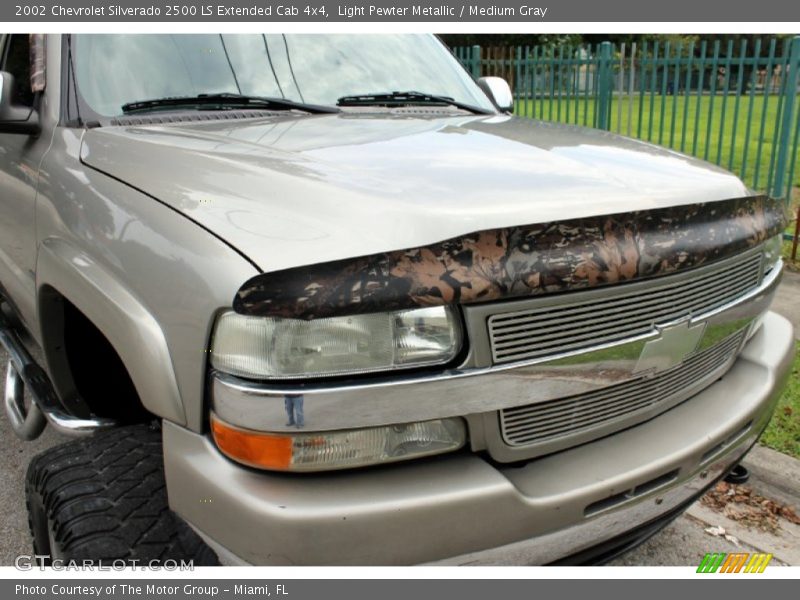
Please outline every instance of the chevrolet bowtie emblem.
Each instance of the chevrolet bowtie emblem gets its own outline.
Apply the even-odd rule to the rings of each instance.
[[[638,373],[651,370],[656,373],[666,370],[681,363],[687,356],[695,351],[706,329],[706,323],[702,322],[691,326],[688,319],[679,323],[662,327],[655,326],[660,333],[659,338],[646,343],[641,353],[633,373]]]

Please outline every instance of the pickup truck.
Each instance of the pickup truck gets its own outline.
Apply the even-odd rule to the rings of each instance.
[[[780,237],[786,219],[782,202],[757,194],[725,170],[675,152],[601,131],[513,117],[509,86],[497,78],[473,79],[436,37],[427,35],[31,35],[3,35],[0,112],[0,339],[9,356],[4,405],[15,434],[32,440],[48,425],[79,438],[39,454],[27,468],[26,497],[35,552],[47,562],[192,560],[197,564],[577,564],[602,562],[645,539],[674,518],[741,460],[768,422],[789,370],[794,348],[791,324],[767,309],[781,276]]]

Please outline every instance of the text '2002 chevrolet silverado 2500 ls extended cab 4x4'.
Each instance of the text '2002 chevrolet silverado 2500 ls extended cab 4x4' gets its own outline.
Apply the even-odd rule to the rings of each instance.
[[[514,118],[507,84],[491,77],[474,81],[434,36],[130,35],[4,35],[0,111],[0,275],[3,303],[1,338],[11,358],[6,378],[6,409],[16,434],[31,440],[49,424],[83,438],[40,454],[29,466],[26,491],[35,551],[62,559],[155,560],[167,557],[231,564],[385,564],[491,562],[503,553],[529,563],[599,561],[667,523],[740,460],[769,420],[792,358],[792,326],[767,309],[782,272],[779,236],[786,220],[781,203],[753,193],[733,175],[695,159],[604,132]]]

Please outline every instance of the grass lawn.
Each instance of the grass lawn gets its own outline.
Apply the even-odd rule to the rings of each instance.
[[[778,96],[755,95],[751,103],[749,95],[737,96],[733,95],[717,96],[712,99],[708,96],[655,96],[635,94],[631,99],[627,96],[613,98],[611,109],[611,131],[649,141],[711,161],[733,171],[754,189],[763,189],[769,180],[771,158],[775,147]],[[593,125],[595,104],[590,97],[587,103],[583,97],[552,99],[547,97],[518,101],[515,108],[515,114],[560,122]],[[794,185],[800,186],[800,152],[798,152],[794,174]]]
[[[762,444],[779,451],[800,459],[800,342],[797,347],[795,359],[787,388],[768,427],[760,439]],[[800,272],[800,249],[798,253],[798,260],[791,261],[791,242],[785,241],[783,247],[783,257],[789,270]],[[793,196],[793,208],[792,213],[796,215],[797,208],[800,204],[800,190],[795,188]],[[786,231],[793,234],[794,230],[793,224]]]
[[[795,260],[791,260],[791,253],[792,241],[784,241],[783,248],[783,257],[786,264],[787,270],[795,272],[800,272],[800,247],[798,247],[797,256]]]
[[[800,344],[798,344],[796,355],[788,385],[778,405],[771,421],[760,440],[762,444],[773,449],[800,459]]]
[[[784,241],[782,255],[788,270],[796,272],[800,272],[800,246],[798,246],[797,256],[794,261],[791,258],[792,241]],[[796,218],[797,210],[800,205],[800,188],[795,187],[793,191],[793,199],[791,211],[792,219]],[[785,232],[790,235],[794,235],[795,226],[794,222],[791,221]]]

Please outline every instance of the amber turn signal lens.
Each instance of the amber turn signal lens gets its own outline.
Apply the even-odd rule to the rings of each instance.
[[[243,430],[233,427],[222,422],[212,415],[211,420],[212,431],[215,442],[220,450],[229,457],[239,462],[255,467],[280,470],[286,470],[291,463],[292,455],[292,439],[288,436],[271,435]]]

